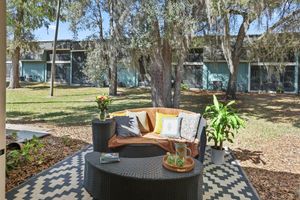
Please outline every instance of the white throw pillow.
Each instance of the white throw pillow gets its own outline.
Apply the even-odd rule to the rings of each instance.
[[[197,134],[200,118],[200,114],[190,114],[182,112],[180,112],[178,117],[182,117],[181,129],[180,131],[181,137],[190,141],[193,141],[195,138]]]
[[[180,130],[182,118],[180,117],[163,117],[162,120],[162,125],[161,136],[173,138],[180,138]]]

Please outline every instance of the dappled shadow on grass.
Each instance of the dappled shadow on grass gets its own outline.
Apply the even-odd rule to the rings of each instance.
[[[224,98],[224,94],[220,92],[216,92],[198,91],[187,91],[182,93],[180,107],[183,109],[191,111],[196,112],[203,114],[207,105],[212,104],[213,95],[216,95],[219,100],[225,99]]]
[[[9,118],[21,117],[34,115],[35,114],[34,112],[20,111],[8,111],[7,113],[6,111],[6,116]]]
[[[50,85],[47,83],[42,83],[26,82],[21,82],[21,87],[30,89],[35,90],[42,90],[49,89],[50,91]],[[57,84],[56,86],[55,84],[54,90],[57,89],[70,89],[77,90],[75,89],[85,88],[82,86],[73,86],[69,85]]]
[[[28,102],[7,102],[7,104],[13,104],[11,105],[16,104],[44,104],[59,103],[75,103],[90,102],[94,102],[90,100],[77,100],[79,101],[74,100],[70,101],[70,100],[61,101],[61,100],[58,101],[54,99],[52,101],[48,101],[34,102],[36,101]]]
[[[125,103],[121,102],[123,103],[116,103],[109,106],[109,112],[114,112],[123,110],[136,108],[151,107],[151,103],[149,102],[142,102],[136,103],[138,102],[132,102],[128,103],[124,102]],[[87,106],[85,106],[77,108],[72,108],[75,109],[77,111],[81,111],[91,113],[97,113],[98,115],[99,109],[98,111],[96,104],[95,106],[91,105]]]
[[[66,126],[83,125],[90,124],[93,118],[98,117],[99,111],[96,105],[75,106],[71,106],[65,107],[66,111],[59,111],[51,112],[51,109],[48,113],[30,112],[7,112],[8,120],[9,123],[16,123],[25,124],[37,122],[42,123],[47,123],[54,124],[60,126]],[[113,112],[128,109],[146,107],[151,107],[150,101],[143,101],[139,102],[135,101],[131,102],[123,101],[117,101],[109,106],[109,112]]]
[[[300,198],[300,184],[299,179],[300,181],[300,174],[291,173],[287,172],[273,171],[264,169],[249,167],[243,167],[247,175],[254,187],[257,191],[261,199],[268,200],[276,200],[280,199],[289,200],[295,200]]]
[[[89,105],[77,107],[68,107],[69,112],[64,114],[57,117],[57,116],[53,115],[53,118],[50,117],[47,121],[51,123],[54,123],[58,125],[63,125],[86,124],[90,124],[93,118],[98,117],[99,111],[97,108],[96,104],[94,105]],[[134,108],[149,107],[151,106],[151,103],[145,102],[128,102],[124,101],[126,102],[114,103],[109,107],[109,112],[113,112],[128,109]],[[42,118],[44,116],[37,116],[38,118]]]
[[[247,116],[247,117],[251,116],[259,119],[263,119],[270,122],[275,123],[290,123],[296,127],[300,127],[300,98],[298,95],[290,94],[268,94],[246,93],[238,94],[235,107],[241,113]],[[181,107],[185,109],[198,112],[203,113],[207,105],[212,104],[212,97],[214,93],[222,102],[226,102],[224,93],[216,93],[204,91],[200,92],[188,91],[190,92],[184,92],[184,95],[182,95]]]
[[[300,97],[295,95],[279,94],[259,94],[249,93],[247,94],[237,94],[238,99],[236,106],[239,112],[248,117],[251,116],[255,118],[262,119],[275,123],[283,122],[284,123],[290,123],[296,127],[300,127]],[[17,120],[24,119],[25,121],[44,121],[56,124],[72,124],[81,123],[85,124],[94,117],[98,115],[98,111],[96,105],[92,105],[94,98],[89,96],[89,99],[76,100],[64,100],[62,95],[57,101],[55,98],[44,101],[6,102],[10,105],[19,105],[38,104],[55,105],[55,103],[66,103],[66,106],[60,105],[65,113],[60,112],[56,113],[49,110],[49,113],[44,114],[39,112],[38,110],[33,112],[17,112],[13,111],[7,113],[9,120]],[[113,97],[113,103],[110,107],[110,112],[113,112],[126,109],[148,107],[152,107],[150,90],[137,88],[133,89],[126,89],[122,88],[118,93],[118,96]],[[220,101],[225,102],[225,94],[221,92],[195,91],[185,91],[182,93],[181,108],[184,109],[203,114],[206,106],[212,103],[212,97],[215,93]],[[84,97],[86,92],[83,90],[75,93],[74,95]],[[66,96],[71,96],[74,94],[68,94],[66,91]],[[74,87],[69,88],[74,90]],[[90,95],[90,92],[85,95]],[[76,105],[78,106],[72,106],[72,104]]]
[[[239,95],[240,97],[238,104],[240,111],[250,116],[255,117],[259,119],[264,119],[271,122],[276,123],[290,123],[296,127],[300,127],[300,97],[296,95],[280,94],[245,94],[243,95]]]

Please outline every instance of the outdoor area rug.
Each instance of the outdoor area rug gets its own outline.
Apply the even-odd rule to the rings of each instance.
[[[88,153],[92,151],[92,147],[88,145],[88,147],[69,157],[50,168],[31,178],[19,186],[6,193],[6,198],[9,200],[36,200],[40,199],[42,200],[53,199],[68,200],[70,199],[89,200],[93,199],[86,191],[83,186],[84,166],[84,156]],[[226,153],[224,165],[215,165],[210,162],[210,148],[208,147],[206,151],[204,174],[203,181],[204,192],[203,197],[204,200],[229,200],[233,199],[254,200],[259,200],[259,197],[246,176],[244,172],[232,154],[228,150]]]

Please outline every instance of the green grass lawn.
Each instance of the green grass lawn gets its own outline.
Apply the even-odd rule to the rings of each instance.
[[[56,125],[76,125],[89,124],[94,117],[97,117],[98,111],[94,100],[96,95],[108,93],[108,88],[72,87],[66,87],[62,86],[55,89],[55,97],[49,97],[49,87],[43,84],[33,84],[14,90],[7,90],[7,120],[11,123],[26,123],[43,122]],[[267,138],[285,134],[289,134],[300,133],[300,103],[299,96],[293,95],[246,94],[238,94],[237,109],[247,120],[247,128],[242,130],[242,134],[246,137],[253,138],[253,133],[260,138]],[[151,106],[150,91],[145,89],[124,89],[120,88],[118,97],[114,97],[114,101],[110,108],[110,112],[132,108],[141,107],[147,107]],[[212,93],[200,92],[183,92],[181,107],[187,110],[203,113],[206,105],[212,103]],[[223,99],[222,94],[218,94],[219,99]]]
[[[95,102],[94,102],[96,95],[107,94],[109,89],[105,88],[75,87],[61,87],[55,88],[55,97],[49,97],[49,88],[44,85],[31,85],[20,89],[12,90],[7,90],[7,116],[8,122],[15,123],[21,123],[44,122],[59,125],[84,124],[89,123],[92,119],[98,115],[98,110]],[[110,112],[128,108],[152,106],[149,97],[149,93],[145,94],[144,91],[133,90],[134,94],[130,94],[131,90],[126,92],[126,96],[121,94],[125,91],[121,90],[120,95],[114,99],[114,101],[110,108]]]

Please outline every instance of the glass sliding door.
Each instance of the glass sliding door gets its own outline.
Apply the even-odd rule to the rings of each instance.
[[[67,85],[70,81],[70,64],[68,63],[56,63],[55,66],[55,74],[56,74],[55,78],[55,82],[63,83],[67,83]],[[47,81],[49,81],[51,76],[51,65],[49,62],[47,65]]]
[[[255,90],[260,90],[261,88],[260,89],[261,84],[260,73],[260,66],[251,66],[251,70],[250,85],[250,90],[257,91]]]
[[[295,66],[287,66],[285,69],[285,71],[283,77],[283,83],[284,91],[293,92],[295,91]]]
[[[89,84],[89,82],[88,77],[84,74],[85,64],[86,56],[85,52],[73,52],[72,55],[72,79],[71,83],[76,84]]]

